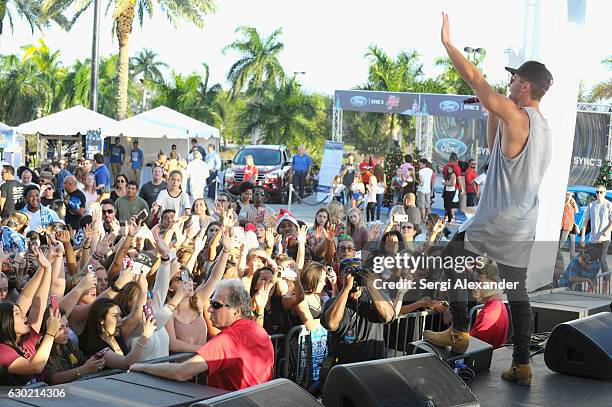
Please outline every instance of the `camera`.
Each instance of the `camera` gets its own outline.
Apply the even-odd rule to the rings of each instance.
[[[357,258],[348,258],[340,261],[339,269],[342,276],[346,273],[352,274],[354,278],[353,285],[353,289],[360,286],[365,286],[365,281],[363,277],[367,274],[366,270],[362,266],[361,259]]]

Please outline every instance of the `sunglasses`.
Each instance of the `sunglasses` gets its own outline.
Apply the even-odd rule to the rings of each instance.
[[[110,214],[114,213],[114,209],[109,209],[107,210],[102,210],[102,213],[105,214]]]
[[[253,195],[255,196],[265,196],[265,193],[259,192],[258,192]]]
[[[355,247],[353,246],[340,246],[338,249],[338,251],[354,251],[355,249]]]
[[[210,305],[213,309],[218,310],[224,307],[226,307],[230,308],[231,307],[227,304],[223,304],[219,302],[215,301],[211,301],[210,304]]]
[[[226,199],[218,199],[217,202],[220,203],[225,203],[230,202]]]
[[[414,229],[414,227],[410,225],[404,225],[400,228],[405,229]]]
[[[118,183],[125,183],[126,181],[122,179],[120,179],[115,181]]]

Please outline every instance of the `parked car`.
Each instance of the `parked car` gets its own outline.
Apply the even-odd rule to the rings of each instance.
[[[267,193],[269,200],[274,202],[281,203],[287,202],[289,192],[289,188],[292,178],[291,155],[287,146],[281,145],[247,145],[237,152],[233,160],[227,160],[228,167],[225,170],[223,183],[224,189],[233,194],[238,194],[240,185],[242,184],[244,177],[244,170],[246,163],[246,156],[251,155],[258,170],[258,177],[254,184],[262,186]]]
[[[572,193],[578,207],[578,212],[574,215],[574,220],[580,231],[581,231],[585,221],[585,211],[587,207],[592,201],[596,200],[596,188],[591,186],[569,186],[567,191]],[[612,191],[606,191],[606,199],[612,202]],[[586,234],[587,242],[590,234],[590,222]],[[580,232],[576,237],[576,243],[581,242]],[[569,242],[565,242],[564,248],[569,248]]]

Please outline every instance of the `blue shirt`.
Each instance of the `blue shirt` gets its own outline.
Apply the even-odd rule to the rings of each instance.
[[[211,171],[219,171],[221,168],[221,163],[220,158],[217,152],[213,151],[214,152],[209,152],[206,156],[206,162],[208,165]]]
[[[6,253],[10,252],[14,249],[17,249],[18,252],[26,252],[26,244],[24,236],[6,226],[0,227],[3,250]]]
[[[576,255],[571,261],[562,275],[559,279],[559,286],[571,287],[572,284],[570,280],[571,277],[577,277],[588,278],[594,280],[598,273],[601,266],[600,262],[596,261],[589,266],[582,265],[579,261],[579,256],[581,255]]]
[[[122,163],[123,161],[123,157],[125,156],[126,152],[123,146],[114,144],[110,146],[110,157],[109,162],[112,163]]]
[[[131,152],[131,168],[136,169],[142,169],[143,161],[143,153],[141,149],[132,149]]]
[[[312,161],[310,157],[306,154],[302,155],[297,154],[293,156],[292,163],[293,171],[300,172],[307,172],[309,168],[312,164]]]
[[[95,179],[96,183],[96,187],[100,185],[105,185],[105,187],[109,190],[110,190],[111,184],[111,175],[107,167],[104,164],[94,170]]]
[[[63,169],[57,174],[56,179],[56,195],[60,197],[61,198],[63,198],[64,192],[64,182],[65,178],[71,175],[71,173],[65,169]]]

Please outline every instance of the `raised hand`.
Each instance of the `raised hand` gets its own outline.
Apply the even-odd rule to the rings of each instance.
[[[167,244],[162,238],[157,231],[153,235],[155,242],[157,250],[162,256],[167,255],[169,255],[170,251],[170,249]]]
[[[49,316],[47,320],[46,329],[46,333],[50,334],[52,336],[56,336],[59,331],[61,327],[61,318],[59,309],[54,312],[52,311]]]
[[[58,230],[55,234],[55,238],[60,242],[64,244],[66,244],[70,243],[70,232],[67,230]]]
[[[134,237],[138,232],[139,231],[143,221],[139,221],[137,217],[133,216],[128,223],[127,229],[128,233],[129,236]]]
[[[441,219],[436,222],[432,229],[432,234],[439,234],[444,228],[446,224],[446,220],[445,219]]]
[[[33,248],[32,246],[32,251],[33,253],[36,257],[40,266],[42,267],[49,268],[51,267],[51,264],[49,260],[42,251],[39,247],[34,246]]]
[[[265,243],[267,247],[273,247],[274,245],[275,239],[274,232],[274,228],[267,228],[265,232]]]
[[[257,311],[263,311],[269,299],[270,292],[275,287],[275,281],[267,281],[263,287],[254,295],[252,301],[255,306]]]
[[[442,12],[442,20],[441,37],[441,41],[444,45],[449,44],[450,44],[450,25],[448,16],[446,13]]]
[[[156,327],[155,320],[153,316],[150,316],[144,320],[142,336],[146,338],[150,338],[155,331]]]
[[[299,244],[305,245],[307,236],[308,226],[304,225],[301,225],[298,230],[298,234],[297,239]]]
[[[380,224],[376,223],[374,223],[371,227],[369,233],[369,239],[372,241],[376,241],[378,238],[379,237],[381,228],[380,229]]]
[[[117,235],[113,232],[110,232],[103,237],[98,243],[93,253],[98,257],[105,257],[113,244],[115,239]]]
[[[324,231],[325,237],[328,241],[332,241],[335,237],[337,228],[335,224],[329,223],[327,227],[326,227]]]
[[[93,272],[87,272],[81,279],[77,285],[78,289],[82,291],[83,292],[85,292],[96,286],[97,281],[96,277],[95,272],[91,271]]]
[[[232,239],[230,236],[229,231],[230,230],[226,229],[222,231],[222,237],[221,241],[223,248],[224,251],[229,251],[232,247]]]

